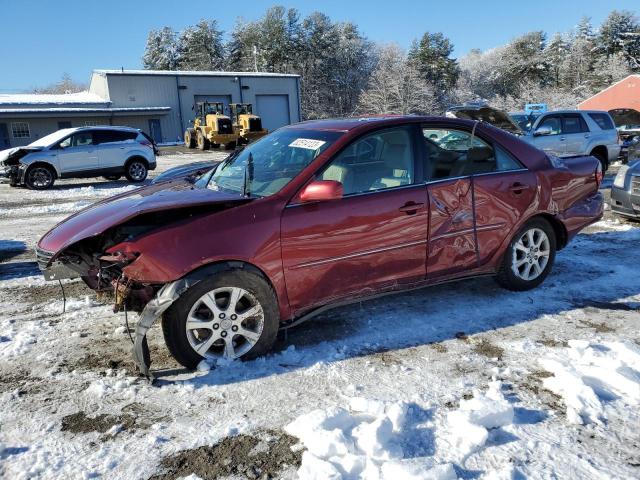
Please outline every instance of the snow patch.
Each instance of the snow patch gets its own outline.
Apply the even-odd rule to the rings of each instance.
[[[629,343],[615,342],[598,342],[583,340],[571,340],[568,347],[561,354],[547,357],[539,361],[544,370],[554,373],[552,377],[544,379],[543,384],[545,388],[561,396],[566,406],[567,419],[575,424],[602,423],[606,418],[604,404],[607,400],[622,398],[626,402],[633,405],[640,403],[640,348]]]

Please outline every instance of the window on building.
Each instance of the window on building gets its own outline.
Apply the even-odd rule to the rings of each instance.
[[[84,126],[90,127],[93,126],[98,126],[103,124],[103,122],[101,122],[98,120],[88,120],[84,122]]]
[[[30,138],[30,132],[29,123],[25,122],[12,122],[11,125],[13,138]]]

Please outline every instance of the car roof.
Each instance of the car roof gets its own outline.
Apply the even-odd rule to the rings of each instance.
[[[610,115],[607,111],[601,110],[586,110],[570,109],[566,109],[564,110],[558,110],[548,111],[544,113],[547,114],[565,114],[586,113],[586,114],[593,113],[598,113]]]
[[[77,127],[69,129],[70,132],[75,132],[79,131],[99,129],[102,130],[125,131],[132,132],[139,132],[140,130],[132,127],[124,126],[100,125],[93,126],[89,126]]]
[[[434,121],[448,123],[466,123],[471,124],[474,122],[463,119],[453,119],[442,116],[393,115],[371,115],[336,119],[329,119],[309,120],[283,127],[288,129],[323,130],[346,132],[362,127],[393,125],[405,123],[416,123],[430,121]]]

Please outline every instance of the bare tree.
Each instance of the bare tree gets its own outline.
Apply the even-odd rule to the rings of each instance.
[[[378,63],[371,76],[367,87],[360,96],[358,106],[359,113],[382,114],[389,114],[434,113],[437,105],[437,98],[433,86],[426,81],[413,61],[409,60],[406,53],[396,44],[379,47]]]
[[[68,73],[64,73],[60,81],[54,84],[43,87],[36,87],[32,88],[32,93],[47,94],[59,94],[74,93],[86,90],[88,84],[74,81]]]

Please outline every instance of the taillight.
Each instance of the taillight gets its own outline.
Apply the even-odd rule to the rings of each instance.
[[[596,168],[595,177],[595,178],[598,190],[599,188],[602,183],[604,175],[603,173],[601,161],[600,163],[599,160]]]
[[[150,148],[153,150],[153,144],[147,140],[146,139],[141,141],[140,140],[140,144]]]
[[[618,144],[622,143],[622,139],[621,138],[620,133],[617,129],[616,131],[617,135],[617,142]]]

